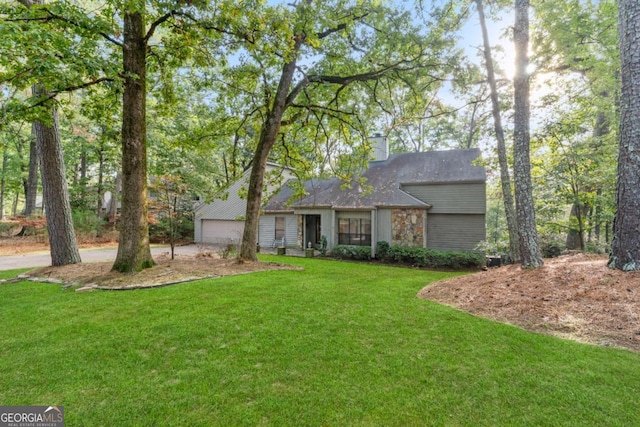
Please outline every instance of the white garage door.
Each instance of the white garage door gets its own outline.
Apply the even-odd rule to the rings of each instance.
[[[242,238],[244,227],[244,221],[224,220],[202,220],[202,241],[206,243],[222,243],[224,244],[232,242],[239,242]]]

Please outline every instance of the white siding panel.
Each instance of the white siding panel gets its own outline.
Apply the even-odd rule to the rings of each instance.
[[[290,215],[283,215],[285,218],[285,229],[286,247],[298,247],[298,215],[288,214]]]
[[[210,204],[204,204],[198,207],[195,212],[196,218],[207,219],[237,220],[244,217],[246,213],[246,199],[240,196],[240,194],[246,194],[251,170],[249,169],[243,173],[241,177],[230,185],[226,193],[226,198],[220,198],[214,201]],[[271,165],[267,165],[266,170],[266,174],[274,173],[274,171],[279,171],[284,181],[292,176],[288,169],[280,171],[280,169]],[[268,182],[263,192],[263,201],[267,200],[271,193],[280,187],[281,183],[274,185]]]
[[[469,251],[474,250],[475,246],[481,241],[485,239],[485,219],[484,215],[469,215],[435,214],[429,213],[427,217],[427,247],[431,249],[455,251]]]
[[[258,243],[263,247],[267,248],[272,246],[275,235],[275,215],[269,214],[260,215],[259,226]]]
[[[214,200],[214,202],[210,204],[206,204],[200,207],[196,212],[196,217],[205,220],[209,219],[228,220],[235,220],[245,215],[246,211],[246,200],[240,197],[239,193],[242,188],[247,186],[247,181],[245,177],[242,178],[231,185],[227,191],[226,198]]]
[[[392,209],[377,209],[377,219],[376,223],[377,231],[377,242],[384,241],[391,243],[392,238],[391,227],[391,217]]]
[[[297,215],[291,214],[265,214],[260,217],[259,230],[259,243],[261,247],[268,248],[274,247],[275,241],[275,217],[285,217],[285,238],[287,247],[294,247],[298,246],[297,237],[298,239],[298,228]]]

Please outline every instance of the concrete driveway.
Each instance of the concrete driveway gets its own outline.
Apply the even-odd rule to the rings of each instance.
[[[41,252],[39,253],[5,256],[0,256],[0,270],[7,270],[23,268],[31,268],[47,266],[51,265],[51,257],[49,252]],[[82,262],[99,262],[114,261],[117,254],[117,248],[103,248],[99,249],[80,249],[80,254]],[[195,255],[200,251],[199,247],[194,244],[189,245],[179,246],[175,248],[175,255]],[[165,253],[170,254],[170,246],[152,246],[151,250],[153,257]]]

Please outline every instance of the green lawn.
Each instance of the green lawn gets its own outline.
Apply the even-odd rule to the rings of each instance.
[[[264,257],[303,266],[306,271],[272,271],[148,290],[78,293],[50,284],[18,283],[0,285],[0,405],[64,405],[67,426],[421,426],[640,426],[640,355],[618,349],[589,346],[522,331],[514,327],[481,319],[415,297],[422,286],[450,274],[300,258]]]

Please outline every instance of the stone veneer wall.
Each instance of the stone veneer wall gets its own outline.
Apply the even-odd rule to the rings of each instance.
[[[391,245],[398,245],[414,247],[421,247],[424,245],[425,229],[425,215],[426,211],[422,209],[393,209],[391,215],[391,230],[392,240]]]

